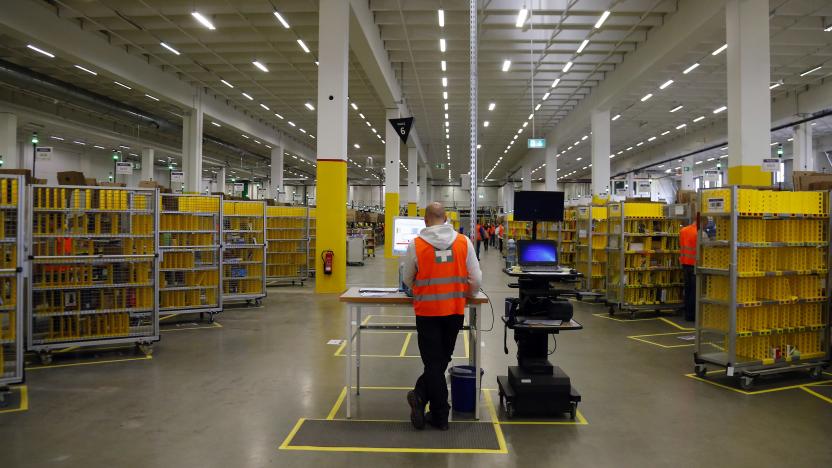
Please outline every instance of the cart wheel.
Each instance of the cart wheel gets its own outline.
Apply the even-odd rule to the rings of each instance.
[[[39,352],[39,358],[42,365],[50,365],[52,362],[52,353],[49,351],[44,350]]]
[[[256,307],[257,306],[261,306],[262,304],[262,303],[261,299],[256,299],[254,303]]]
[[[515,409],[512,403],[508,401],[507,401],[505,405],[506,414],[508,418],[512,419],[515,415]]]
[[[810,370],[809,374],[811,379],[817,380],[821,378],[822,376],[822,367],[818,366],[819,367],[814,367]]]
[[[754,377],[750,376],[742,376],[740,379],[740,384],[742,389],[745,390],[749,390],[753,388],[754,384]]]
[[[577,415],[577,402],[573,401],[574,402],[571,402],[570,416],[571,420],[575,420]]]
[[[151,356],[153,352],[153,348],[151,344],[147,343],[137,343],[137,348],[140,352],[146,356]]]
[[[706,378],[707,374],[707,369],[705,366],[701,365],[696,365],[694,370],[696,376],[702,378]]]
[[[214,322],[214,318],[215,314],[213,313],[209,313],[208,318],[208,322],[209,324],[213,324]]]
[[[630,311],[629,316],[630,319],[632,320],[636,318],[636,312],[633,310],[634,311]]]
[[[615,312],[615,307],[612,305],[610,305],[608,309],[608,313],[610,317],[614,316]]]

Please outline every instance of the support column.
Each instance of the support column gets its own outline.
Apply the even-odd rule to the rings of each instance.
[[[226,193],[226,183],[227,171],[225,167],[221,167],[217,172],[216,179],[217,177],[216,187],[216,191],[222,193]]]
[[[408,148],[408,198],[407,212],[408,216],[417,216],[418,190],[418,153],[416,147],[412,148]]]
[[[201,193],[202,166],[203,111],[201,93],[197,92],[194,98],[194,108],[185,113],[183,117],[183,136],[182,169],[184,173],[185,182],[184,191],[186,192]],[[174,186],[170,189],[175,192]]]
[[[154,173],[155,151],[153,148],[142,148],[141,153],[141,180],[146,181],[152,181],[154,178]]]
[[[419,207],[424,209],[427,205],[430,197],[430,187],[428,184],[428,169],[426,165],[419,173]]]
[[[521,189],[524,191],[531,191],[531,165],[527,164],[521,167]]]
[[[591,129],[592,133],[591,138],[591,193],[593,196],[598,195],[609,194],[610,190],[610,161],[609,156],[611,152],[610,127],[610,110],[594,110],[591,115]]]
[[[548,145],[545,151],[544,183],[545,189],[547,191],[557,191],[557,145]]]
[[[508,215],[513,214],[514,206],[514,186],[512,182],[508,182],[502,186],[503,196],[503,200],[504,212]]]
[[[771,173],[763,172],[761,168],[762,160],[770,154],[771,103],[770,98],[770,50],[769,3],[752,0],[727,0],[726,7],[728,125],[728,183],[741,185],[770,186],[772,180]]]
[[[385,221],[385,236],[384,246],[385,258],[393,258],[392,245],[393,247],[393,219],[399,214],[400,150],[401,141],[395,129],[387,120],[401,117],[398,109],[387,109],[386,113],[385,130],[385,194],[384,199]]]
[[[315,284],[317,293],[341,293],[346,287],[346,214],[347,188],[347,140],[349,24],[349,3],[342,0],[319,0],[319,52],[317,114],[317,174],[318,178],[316,240],[315,260],[316,264]],[[321,257],[324,251],[333,251],[333,274],[325,274]]]
[[[17,141],[17,132],[18,120],[16,114],[8,113],[0,113],[0,157],[3,161],[2,168],[21,168],[22,166]]]
[[[813,132],[810,123],[803,123],[793,127],[794,134],[793,138],[793,162],[792,171],[815,171],[815,156],[813,146]]]
[[[681,182],[681,190],[695,190],[694,163],[694,158],[690,156],[683,159],[682,167]]]
[[[280,192],[284,190],[283,176],[284,168],[284,152],[282,144],[271,148],[270,176],[269,193],[269,198],[280,201]]]

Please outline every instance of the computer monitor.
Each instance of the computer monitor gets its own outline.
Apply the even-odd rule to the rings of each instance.
[[[564,192],[546,191],[519,191],[514,193],[513,219],[516,221],[546,221],[557,222],[563,220],[564,206]]]
[[[517,244],[518,252],[518,262],[520,266],[556,266],[558,263],[558,258],[557,243],[552,240],[519,240]]]
[[[393,228],[393,246],[392,251],[394,256],[404,256],[410,243],[417,237],[421,230],[426,227],[424,219],[419,217],[394,217]]]

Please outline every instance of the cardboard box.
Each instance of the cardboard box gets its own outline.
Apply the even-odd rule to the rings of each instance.
[[[126,187],[126,183],[120,182],[115,182],[103,181],[98,184],[99,186],[108,187]]]
[[[85,186],[86,184],[86,179],[83,173],[78,171],[63,171],[57,173],[58,185]]]
[[[25,184],[32,184],[31,171],[27,169],[0,169],[0,174],[17,175],[23,175],[25,180]]]
[[[98,186],[97,180],[94,178],[85,178],[85,185],[88,186]]]
[[[805,171],[793,171],[793,185],[795,191],[820,190],[828,190],[832,189],[832,174],[819,172]]]
[[[676,194],[676,203],[683,204],[687,204],[696,200],[696,192],[692,190],[678,190]]]

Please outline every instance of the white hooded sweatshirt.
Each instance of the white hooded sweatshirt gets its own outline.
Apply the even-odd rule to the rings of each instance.
[[[452,245],[456,238],[457,234],[452,225],[448,224],[443,224],[427,227],[420,231],[419,237],[433,246],[438,249],[449,249]],[[468,247],[467,251],[466,266],[468,273],[469,295],[475,294],[479,289],[482,279],[482,274],[471,239],[466,237]],[[411,288],[417,271],[417,258],[415,248],[415,242],[411,242],[403,259],[403,265],[402,274],[404,283]]]

